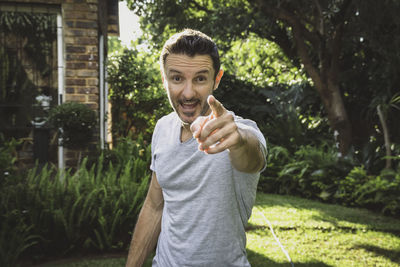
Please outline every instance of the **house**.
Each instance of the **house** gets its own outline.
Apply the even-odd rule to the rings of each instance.
[[[31,165],[35,160],[43,164],[48,162],[60,167],[71,165],[77,160],[77,151],[64,148],[56,137],[55,130],[45,126],[45,122],[50,108],[67,101],[73,101],[86,104],[97,113],[98,123],[92,148],[98,146],[103,147],[107,142],[107,86],[105,81],[106,71],[105,63],[107,56],[107,37],[111,35],[118,35],[118,0],[17,0],[17,1],[0,1],[0,133],[6,138],[14,137],[22,142],[18,148],[18,162],[23,165]]]

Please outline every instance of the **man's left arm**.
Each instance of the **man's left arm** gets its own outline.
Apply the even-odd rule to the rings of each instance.
[[[265,154],[262,150],[262,145],[256,135],[248,129],[243,129],[239,127],[237,130],[240,136],[240,141],[237,146],[229,147],[229,155],[233,166],[239,171],[243,172],[252,173],[259,172],[264,167],[265,163]]]
[[[238,171],[250,173],[254,173],[259,171],[265,166],[265,154],[262,150],[262,145],[263,146],[258,138],[249,127],[241,127],[241,124],[235,122],[233,114],[227,111],[219,101],[212,96],[209,96],[208,103],[210,105],[212,112],[210,116],[197,118],[195,122],[192,123],[191,128],[193,135],[198,141],[200,150],[208,154],[213,154],[221,152],[228,149],[232,164]]]

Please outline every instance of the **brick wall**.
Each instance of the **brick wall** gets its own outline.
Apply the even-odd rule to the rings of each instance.
[[[88,0],[84,1],[74,0],[65,0],[62,7],[64,30],[65,66],[65,94],[64,101],[68,102],[71,101],[84,103],[88,105],[99,114],[99,19],[99,15],[98,0]],[[75,166],[79,158],[79,150],[66,149],[64,154],[66,166]],[[84,156],[90,151],[85,151]]]
[[[33,4],[59,6],[63,19],[65,72],[65,88],[64,101],[73,101],[83,103],[88,105],[99,114],[99,90],[100,86],[99,67],[99,35],[103,34],[105,42],[105,51],[107,51],[107,34],[118,35],[118,0],[30,0],[18,0],[16,1],[2,1],[14,4],[19,3],[33,5]],[[66,166],[73,166],[78,157],[78,152],[71,150],[65,150]],[[92,148],[96,147],[99,140],[99,132],[98,128],[95,130],[96,138],[94,138]]]

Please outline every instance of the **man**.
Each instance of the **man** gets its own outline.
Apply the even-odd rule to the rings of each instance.
[[[152,145],[152,160],[150,168],[153,172],[149,190],[138,219],[133,236],[126,266],[141,266],[157,243],[156,255],[153,260],[153,266],[170,267],[197,266],[214,266],[218,267],[233,266],[250,266],[246,256],[246,242],[245,229],[254,203],[259,173],[265,165],[266,142],[263,136],[253,121],[243,119],[226,110],[220,102],[211,95],[217,89],[223,74],[216,45],[209,37],[200,32],[188,29],[171,37],[164,46],[160,57],[160,61],[163,83],[174,111],[158,121],[153,134]]]

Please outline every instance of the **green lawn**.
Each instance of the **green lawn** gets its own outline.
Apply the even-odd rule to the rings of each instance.
[[[290,255],[295,266],[400,266],[400,221],[373,213],[362,209],[348,208],[337,205],[328,205],[295,197],[274,195],[258,194],[257,203],[253,211],[253,215],[250,220],[251,230],[247,234],[249,259],[253,266],[290,266],[285,256],[274,239],[268,227],[267,219],[271,222],[277,236]]]
[[[258,193],[256,203],[247,233],[247,248],[249,260],[253,266],[291,266],[286,257],[273,237],[268,225],[269,220],[278,238],[289,254],[295,266],[325,267],[332,266],[400,266],[400,220],[382,216],[362,209],[348,208],[336,205],[330,205],[294,197]],[[41,265],[48,267],[52,266],[65,267],[87,267],[124,266],[125,258],[95,259],[88,259]],[[146,266],[151,266],[150,258]]]

